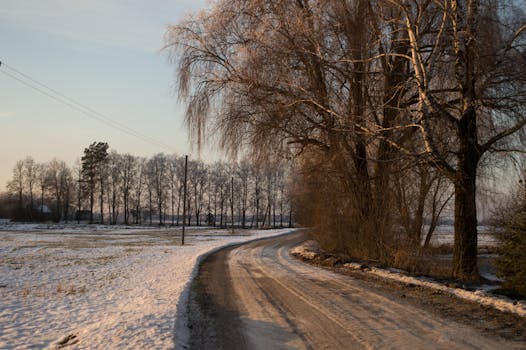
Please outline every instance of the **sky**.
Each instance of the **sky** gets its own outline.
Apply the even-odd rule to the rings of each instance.
[[[168,62],[166,53],[161,52],[166,26],[178,22],[188,15],[209,6],[209,0],[0,0],[0,61],[4,63],[0,68],[0,191],[4,191],[16,161],[31,155],[37,162],[46,162],[56,158],[73,165],[82,155],[83,149],[96,140],[108,142],[111,149],[140,156],[150,156],[159,152],[183,154],[191,152],[184,124],[184,107],[178,102],[174,87],[174,66]],[[11,67],[111,119],[160,142],[148,142],[110,127],[44,95],[4,74],[13,72]],[[202,158],[207,159],[207,154],[201,154]]]

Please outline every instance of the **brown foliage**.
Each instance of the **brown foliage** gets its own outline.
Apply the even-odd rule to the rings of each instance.
[[[187,103],[187,121],[197,143],[202,144],[207,127],[218,133],[221,146],[233,155],[247,147],[260,154],[293,154],[299,162],[303,187],[298,191],[300,209],[306,224],[319,225],[328,246],[383,260],[392,260],[399,247],[420,245],[422,217],[429,209],[436,218],[447,199],[435,195],[445,187],[443,180],[446,176],[455,188],[455,253],[454,274],[461,279],[477,278],[476,253],[476,178],[480,159],[485,152],[512,148],[506,140],[525,126],[526,73],[523,47],[524,19],[514,3],[507,3],[498,8],[492,2],[460,1],[352,1],[222,0],[209,10],[169,28],[166,38],[167,48],[178,65],[178,85],[181,98]],[[407,199],[416,197],[414,207]]]

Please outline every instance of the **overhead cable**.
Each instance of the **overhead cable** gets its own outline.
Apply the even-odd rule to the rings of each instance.
[[[7,76],[32,89],[89,117],[124,133],[142,140],[143,141],[168,150],[172,152],[173,148],[166,144],[156,139],[141,133],[131,128],[124,124],[117,121],[106,115],[101,113],[90,107],[75,100],[39,81],[29,75],[18,70],[2,61],[0,61],[0,72]],[[1,68],[6,68],[9,72],[3,69]]]

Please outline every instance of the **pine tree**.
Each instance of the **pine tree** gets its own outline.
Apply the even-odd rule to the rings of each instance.
[[[97,182],[100,182],[101,200],[100,206],[101,208],[101,222],[103,222],[103,200],[104,188],[103,184],[104,176],[103,177],[104,170],[104,166],[108,157],[108,151],[109,145],[105,142],[93,142],[89,147],[84,149],[84,156],[81,158],[82,162],[82,173],[83,181],[86,185],[86,189],[88,192],[90,200],[90,224],[93,223],[93,210],[95,197],[95,193]]]

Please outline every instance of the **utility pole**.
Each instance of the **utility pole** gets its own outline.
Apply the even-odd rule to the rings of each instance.
[[[182,245],[184,245],[185,231],[186,208],[187,186],[187,171],[188,159],[188,155],[186,155],[185,158],[185,162],[184,181],[183,202],[183,217],[182,236]]]
[[[81,216],[81,200],[82,190],[81,185],[82,187],[82,177],[81,168],[79,168],[78,175],[78,190],[77,197],[78,195],[77,208],[77,223],[80,224]],[[41,197],[42,195],[41,202],[41,218],[43,215],[43,192],[44,186],[42,182],[42,188]]]
[[[231,206],[232,224],[232,233],[234,233],[234,177],[231,177]]]

